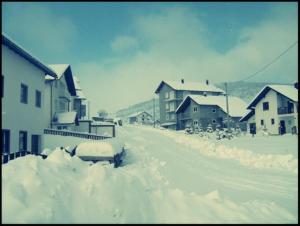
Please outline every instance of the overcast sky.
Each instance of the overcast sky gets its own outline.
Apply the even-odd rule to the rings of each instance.
[[[47,64],[71,64],[73,74],[77,76],[86,95],[91,102],[91,110],[92,116],[100,107],[112,112],[119,109],[155,97],[154,91],[161,80],[179,80],[183,78],[187,81],[204,81],[208,78],[211,83],[235,81],[244,78],[253,73],[272,60],[298,39],[298,3],[216,3],[145,3],[103,3],[99,2],[81,3],[76,2],[54,3],[39,2],[19,3],[2,3],[2,29],[9,36]],[[249,81],[277,82],[288,83],[297,80],[298,70],[298,44],[275,63]]]

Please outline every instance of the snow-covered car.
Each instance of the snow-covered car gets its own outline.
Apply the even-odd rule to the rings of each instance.
[[[114,164],[115,168],[116,167],[120,166],[122,162],[125,155],[125,152],[124,143],[119,140],[116,138],[110,138],[112,139],[108,139],[99,141],[90,141],[81,143],[75,147],[74,152],[73,154],[77,156],[81,159],[85,161],[90,161],[94,162],[103,161],[107,161]]]

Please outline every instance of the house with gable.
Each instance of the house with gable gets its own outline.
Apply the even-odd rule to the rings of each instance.
[[[194,82],[186,82],[182,78],[181,81],[161,81],[159,85],[155,91],[159,96],[160,122],[162,127],[173,129],[181,129],[180,123],[181,119],[181,115],[176,114],[176,110],[185,97],[189,95],[217,96],[224,94],[224,91],[220,89],[213,85],[210,85],[208,80],[206,80],[206,83]]]
[[[141,112],[134,113],[128,117],[130,125],[131,124],[135,123],[146,124],[151,124],[153,123],[153,119],[152,115],[145,111],[139,111]]]
[[[273,135],[283,134],[288,133],[298,133],[298,81],[293,85],[268,85],[262,88],[262,89],[254,98],[247,107],[248,111],[240,120],[242,122],[247,122],[248,127],[248,131],[252,133],[257,133],[257,131],[265,130],[266,131]]]
[[[53,64],[48,66],[57,74],[57,78],[53,78],[49,76],[46,76],[45,85],[46,83],[45,92],[45,108],[49,110],[45,112],[45,128],[71,130],[76,131],[76,126],[78,126],[78,116],[76,111],[74,111],[73,106],[74,99],[76,96],[76,92],[75,85],[72,72],[70,65],[66,64]]]
[[[205,129],[210,125],[214,130],[218,125],[221,129],[227,127],[227,113],[226,96],[222,95],[215,96],[192,95],[188,95],[181,103],[175,111],[178,116],[179,122],[179,129],[183,129],[188,127],[192,128],[201,127]],[[229,123],[230,128],[236,128],[237,126],[242,130],[246,131],[246,123],[241,123],[239,121],[245,113],[247,104],[244,101],[237,97],[232,96],[228,96]]]
[[[47,112],[47,106],[45,102],[45,75],[54,80],[57,76],[56,72],[22,47],[6,35],[2,34],[2,65],[1,88],[2,112],[2,162],[4,163],[10,160],[30,153],[34,154],[38,154],[42,151],[44,143],[43,135],[45,126],[43,120],[45,112]]]

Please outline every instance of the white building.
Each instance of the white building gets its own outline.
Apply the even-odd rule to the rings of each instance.
[[[45,87],[45,76],[46,74],[53,77],[57,76],[55,72],[19,45],[6,36],[2,34],[2,70],[1,89],[2,99],[2,159],[8,160],[25,155],[29,152],[36,154],[42,150],[43,146],[44,121],[45,107],[46,107],[44,99],[45,95],[44,91]]]
[[[48,66],[57,73],[57,79],[46,75],[45,85],[45,105],[46,109],[44,119],[45,117],[45,123],[44,121],[45,128],[71,130],[76,131],[75,127],[78,126],[78,117],[76,113],[73,108],[74,97],[76,97],[76,91],[72,73],[70,65],[66,64],[57,64]]]
[[[247,121],[248,129],[251,133],[255,133],[259,131],[264,130],[271,134],[298,133],[298,82],[294,86],[290,85],[268,85],[263,88],[256,96],[251,102],[247,108],[249,110],[247,114],[242,117],[240,121]]]

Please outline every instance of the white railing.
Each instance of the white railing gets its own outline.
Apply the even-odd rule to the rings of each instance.
[[[65,136],[70,136],[82,138],[87,139],[97,140],[101,140],[105,139],[112,138],[111,136],[98,135],[94,134],[86,133],[77,132],[65,130],[46,129],[44,129],[44,130],[44,134],[58,135]]]

